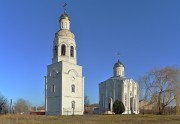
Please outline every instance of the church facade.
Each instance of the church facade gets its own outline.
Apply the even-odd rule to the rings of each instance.
[[[125,107],[125,112],[122,114],[138,114],[139,112],[139,88],[138,83],[131,79],[126,78],[124,74],[124,64],[118,60],[119,61],[114,64],[114,76],[99,84],[99,111],[102,115],[102,113],[107,114],[113,114],[113,102],[114,104],[115,100],[118,100],[122,101]]]
[[[84,78],[82,74],[82,66],[78,65],[77,62],[76,45],[75,36],[70,30],[70,18],[66,12],[65,10],[64,12],[60,17],[59,21],[60,25],[60,29],[59,31],[55,33],[55,37],[53,43],[53,51],[52,64],[48,65],[47,68],[47,76],[45,76],[45,105],[46,115],[82,115],[84,111]]]

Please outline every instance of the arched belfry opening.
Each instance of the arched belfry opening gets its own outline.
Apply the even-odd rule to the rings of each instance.
[[[63,44],[61,47],[61,56],[65,56],[66,54],[66,46]]]
[[[73,57],[74,57],[74,47],[72,45],[70,48],[70,56]]]

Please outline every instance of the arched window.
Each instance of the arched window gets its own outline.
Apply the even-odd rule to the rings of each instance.
[[[71,88],[71,92],[75,92],[75,85],[72,85]]]
[[[61,24],[61,28],[63,28],[63,21]]]
[[[66,46],[63,44],[61,47],[61,56],[65,56],[66,54]]]
[[[74,57],[74,47],[72,45],[70,48],[70,56],[73,57]]]
[[[75,108],[75,101],[72,101],[71,104],[72,104],[72,108]]]
[[[55,85],[53,85],[55,84],[51,85],[51,92],[55,92]]]

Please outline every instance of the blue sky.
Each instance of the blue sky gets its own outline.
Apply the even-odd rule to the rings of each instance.
[[[9,99],[13,99],[14,101],[18,98],[23,98],[29,100],[34,105],[42,105],[44,102],[44,77],[47,72],[47,65],[51,64],[52,54],[52,45],[55,33],[59,30],[59,18],[63,11],[63,5],[66,1],[67,5],[67,12],[71,18],[71,30],[75,35],[76,37],[78,64],[83,66],[83,74],[85,77],[85,93],[89,98],[91,103],[98,103],[98,84],[107,79],[113,75],[113,64],[118,60],[117,53],[120,52],[120,60],[125,64],[125,75],[130,78],[137,80],[147,72],[154,68],[158,68],[168,66],[180,66],[180,57],[179,53],[180,43],[180,0],[95,0],[14,0],[0,0],[0,93]]]

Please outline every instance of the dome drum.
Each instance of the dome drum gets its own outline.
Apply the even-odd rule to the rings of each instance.
[[[121,63],[119,59],[118,62],[115,63],[113,68],[114,70],[114,76],[117,76],[124,77],[124,64],[122,62]]]

